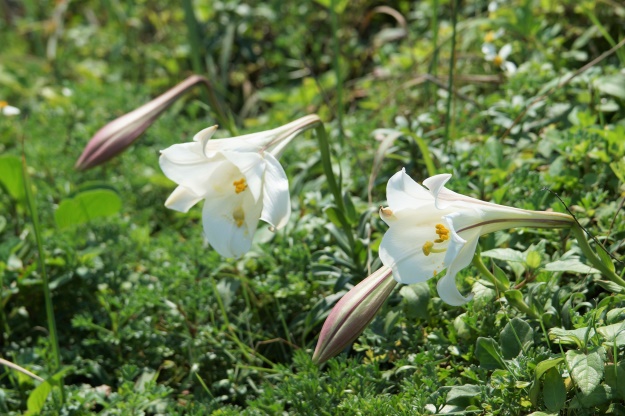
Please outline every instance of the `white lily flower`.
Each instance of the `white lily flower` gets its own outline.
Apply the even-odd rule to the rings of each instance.
[[[504,45],[497,53],[496,47],[491,43],[484,43],[482,46],[482,51],[484,54],[486,60],[491,62],[495,65],[500,67],[505,73],[513,74],[517,69],[516,65],[513,62],[507,61],[508,56],[512,53],[512,48],[510,44]]]
[[[320,121],[317,115],[310,115],[275,129],[233,138],[209,140],[218,126],[209,127],[194,135],[193,142],[174,145],[162,151],[159,162],[164,174],[179,185],[164,203],[168,208],[182,212],[186,212],[199,201],[204,199],[203,216],[203,225],[205,237],[218,253],[225,257],[239,257],[250,249],[259,219],[269,223],[275,229],[283,227],[291,214],[288,181],[285,172],[277,159],[284,148],[296,135]]]
[[[562,213],[524,210],[481,201],[446,189],[445,184],[451,177],[450,173],[433,176],[423,181],[424,187],[416,183],[402,169],[389,180],[387,187],[388,208],[381,208],[380,215],[390,227],[382,239],[379,255],[384,265],[392,269],[394,278],[400,283],[409,284],[426,281],[447,268],[445,276],[439,280],[437,287],[440,298],[450,305],[461,305],[469,301],[472,295],[466,297],[461,294],[455,284],[455,274],[471,263],[480,236],[494,231],[517,227],[529,226],[551,228],[566,228],[574,224],[573,217]]]
[[[10,105],[5,101],[0,101],[0,112],[5,116],[15,116],[20,114],[20,112],[19,108]]]

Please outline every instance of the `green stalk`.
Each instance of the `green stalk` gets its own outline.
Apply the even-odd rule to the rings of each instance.
[[[185,18],[185,23],[187,27],[189,44],[191,49],[191,60],[193,71],[198,74],[202,74],[205,73],[204,68],[201,63],[200,43],[198,26],[193,9],[192,2],[191,0],[182,0]]]
[[[620,286],[625,288],[625,281],[620,277],[611,269],[605,264],[601,260],[598,256],[592,249],[589,244],[584,231],[579,225],[575,224],[572,228],[572,231],[579,244],[580,248],[592,265],[597,269],[607,278],[614,283],[618,284]]]
[[[343,94],[342,87],[343,89],[340,64],[340,48],[338,36],[338,19],[336,9],[336,0],[331,0],[330,5],[330,15],[333,43],[333,65],[335,73],[337,86],[336,92],[337,96],[337,120],[339,131],[339,142],[342,149],[344,144],[343,115]]]
[[[185,23],[187,27],[188,39],[191,50],[191,63],[194,72],[199,75],[206,73],[205,67],[202,63],[202,58],[201,45],[198,25],[191,0],[182,0],[185,17]],[[228,129],[232,135],[236,135],[237,131],[231,116],[225,114],[215,94],[211,83],[207,79],[204,83],[207,89],[201,91],[202,98],[204,102],[208,102],[216,113],[220,124]]]
[[[612,47],[616,47],[617,43],[612,37],[608,31],[593,12],[592,10],[586,10],[586,14],[587,16],[597,28],[602,35],[610,45]],[[625,64],[625,51],[621,49],[616,51],[617,58],[618,57],[621,64]]]
[[[482,260],[480,254],[476,251],[473,257],[472,264],[482,275],[484,277],[495,286],[498,292],[502,294],[510,288],[507,287],[500,281],[496,277],[485,265]]]
[[[51,374],[55,374],[59,371],[61,366],[60,351],[54,313],[52,298],[49,285],[49,280],[45,264],[45,252],[43,248],[41,228],[39,223],[37,207],[33,196],[29,176],[27,170],[25,155],[22,153],[22,171],[25,190],[25,197],[31,216],[36,242],[38,254],[38,264],[42,279],[43,290],[48,327],[50,338],[50,343],[52,347],[53,363],[51,370]],[[64,385],[62,377],[60,381],[61,403],[65,402],[64,393]]]
[[[339,216],[339,220],[352,250],[352,254],[354,254],[355,242],[353,236],[352,230],[345,217],[346,210],[343,200],[339,182],[337,181],[333,171],[329,145],[325,129],[322,123],[316,125],[316,135],[318,139],[322,165],[327,181],[328,186],[334,198],[337,208],[342,215]]]
[[[439,25],[438,19],[439,5],[439,0],[432,0],[432,42],[433,46],[432,61],[430,65],[430,73],[436,78],[438,71],[438,65],[439,49],[438,45]],[[426,88],[428,103],[431,94],[431,90],[436,88],[428,81]]]
[[[449,140],[450,140],[449,134],[450,126],[452,122],[451,113],[451,107],[453,95],[453,80],[455,65],[455,58],[457,26],[458,0],[451,0],[452,12],[452,26],[451,49],[451,53],[449,65],[448,84],[448,94],[446,106],[446,117],[444,135],[445,146],[449,154],[450,146]]]
[[[436,169],[428,147],[424,139],[420,136],[414,133],[410,133],[410,135],[415,141],[421,152],[424,164],[425,164],[429,176],[433,176],[436,175]]]

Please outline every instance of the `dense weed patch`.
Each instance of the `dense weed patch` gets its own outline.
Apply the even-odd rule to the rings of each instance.
[[[606,275],[623,276],[625,141],[624,7],[616,2],[515,0],[511,2],[399,1],[383,6],[368,1],[257,2],[158,2],[5,2],[0,37],[0,356],[42,378],[43,382],[3,365],[0,378],[0,413],[5,414],[388,414],[625,414],[625,288]],[[323,323],[340,298],[382,264],[377,254],[387,226],[378,215],[389,179],[402,168],[419,182],[437,173],[453,173],[453,191],[483,200],[529,210],[571,212],[596,240],[589,240],[604,269],[599,270],[571,230],[518,228],[487,234],[478,243],[485,271],[467,266],[455,278],[460,291],[475,296],[464,306],[448,306],[438,296],[436,280],[397,286],[362,334],[338,356],[319,366],[311,358]],[[162,205],[176,186],[159,169],[159,151],[190,139],[201,129],[220,123],[218,139],[271,129],[311,113],[319,114],[329,140],[329,157],[322,153],[318,131],[305,132],[291,142],[279,159],[289,180],[292,210],[287,225],[274,233],[261,224],[250,251],[236,259],[223,258],[203,240],[201,207],[180,214]],[[191,90],[163,113],[127,151],[98,167],[80,172],[73,167],[90,138],[106,123],[146,103],[195,72],[209,79],[216,102],[201,88]],[[52,334],[46,300],[52,300],[56,328]],[[332,171],[340,188],[337,195],[329,178]]]

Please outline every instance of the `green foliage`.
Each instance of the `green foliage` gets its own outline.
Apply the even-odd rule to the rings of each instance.
[[[11,155],[2,155],[0,158],[0,184],[6,193],[17,203],[23,203],[25,198],[24,193],[24,184],[22,172],[22,165],[21,161],[18,157]]]
[[[59,205],[54,214],[56,223],[59,228],[63,228],[83,224],[97,218],[111,216],[117,214],[122,206],[122,202],[119,196],[114,191],[103,189],[99,190],[95,189],[78,193],[71,198],[63,200]]]
[[[583,68],[622,39],[625,8],[617,2],[514,0],[489,11],[487,2],[432,2],[308,1],[293,5],[286,2],[190,2],[197,27],[178,1],[126,2],[89,0],[80,2],[7,2],[0,27],[0,100],[20,109],[20,116],[0,116],[0,355],[46,379],[41,384],[6,369],[0,381],[0,414],[187,414],[191,415],[326,414],[624,414],[625,393],[625,298],[622,287],[605,278],[605,269],[623,274],[625,165],[625,90],[622,49]],[[222,259],[202,241],[200,206],[183,215],[162,206],[174,186],[159,170],[157,152],[218,121],[201,93],[191,94],[168,110],[133,146],[104,166],[80,173],[72,168],[88,140],[105,123],[141,105],[183,79],[198,65],[213,85],[217,98],[242,133],[272,128],[314,111],[324,119],[327,137],[310,132],[295,140],[280,158],[290,180],[293,214],[287,227],[274,234],[262,225],[250,253],[239,259]],[[319,368],[310,359],[322,323],[341,296],[381,264],[376,253],[387,226],[377,216],[388,178],[403,167],[419,182],[432,173],[453,172],[452,190],[480,199],[527,209],[566,211],[551,189],[610,254],[591,241],[601,264],[592,263],[567,231],[519,229],[487,235],[479,241],[489,278],[473,266],[457,275],[461,292],[474,294],[474,300],[462,308],[444,305],[437,295],[435,280],[399,287],[352,347]],[[517,72],[508,74],[484,58],[480,48],[486,33],[504,30],[493,42],[497,50],[510,43]],[[62,367],[57,372],[44,299],[42,269],[46,271],[57,327]],[[38,213],[27,211],[22,161],[22,142]],[[455,60],[450,53],[452,10],[458,18]],[[446,87],[453,65],[452,92]],[[338,30],[331,27],[333,6]]]

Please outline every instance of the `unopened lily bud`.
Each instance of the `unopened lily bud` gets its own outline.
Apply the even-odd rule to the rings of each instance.
[[[106,162],[123,151],[129,146],[170,106],[183,94],[198,83],[209,83],[205,77],[193,75],[161,95],[140,107],[110,122],[103,127],[94,135],[85,148],[82,154],[74,166],[80,170],[85,170]]]
[[[323,325],[313,357],[313,361],[318,364],[323,363],[340,352],[361,334],[374,317],[390,294],[397,283],[392,276],[392,270],[387,267],[382,267],[350,290],[335,306]]]

